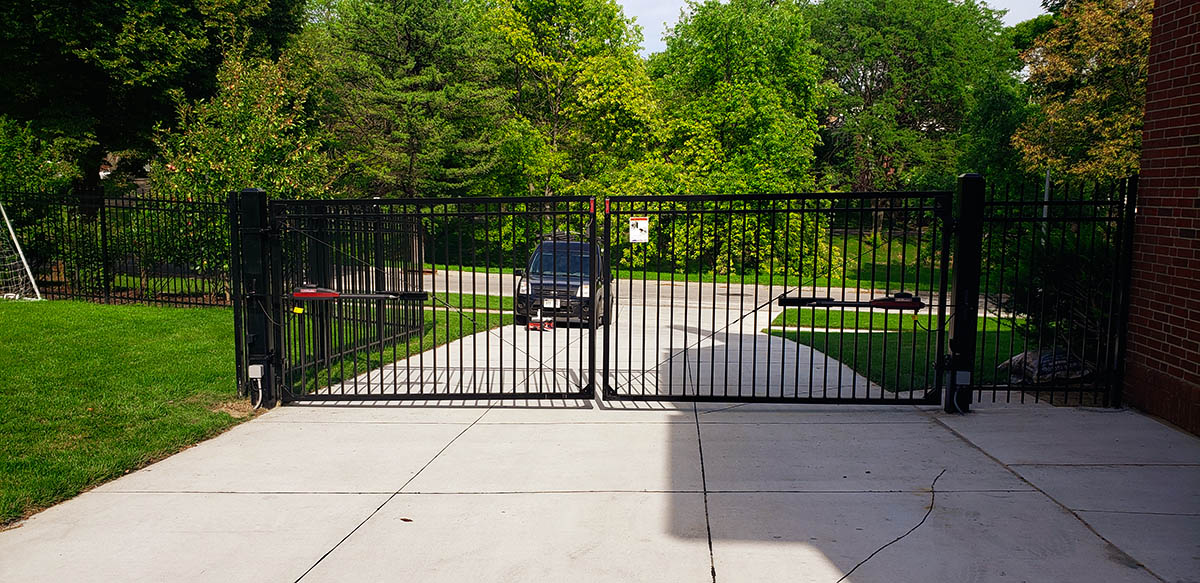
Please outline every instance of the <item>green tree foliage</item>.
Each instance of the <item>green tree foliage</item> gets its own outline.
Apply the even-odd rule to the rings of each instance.
[[[1027,120],[1013,138],[1013,144],[1022,154],[1025,165],[1032,170],[1049,169],[1056,174],[1099,179],[1121,178],[1137,171],[1141,145],[1141,133],[1146,87],[1152,0],[1081,0],[1064,4],[1056,26],[1037,39],[1032,47],[1023,53],[1029,68],[1029,88],[1039,110]]]
[[[820,65],[799,2],[768,2],[764,0],[735,0],[727,4],[711,0],[694,4],[667,37],[667,50],[654,59],[652,70],[668,110],[665,156],[687,179],[682,182],[695,192],[789,192],[810,188],[814,146],[818,140],[816,109],[822,97],[819,81]]]
[[[502,82],[510,92],[513,114],[500,130],[499,187],[502,192],[548,194],[564,192],[635,156],[643,149],[654,122],[655,108],[649,93],[650,84],[636,51],[642,37],[614,0],[581,0],[573,2],[550,0],[501,0],[488,15],[505,45]]]
[[[169,243],[169,248],[150,248],[138,244],[139,233],[130,233],[131,245],[140,249],[141,263],[168,261],[190,265],[201,273],[226,273],[228,254],[228,225],[202,222],[186,213],[191,201],[222,202],[232,192],[251,187],[262,188],[277,198],[321,198],[331,196],[332,186],[340,173],[334,161],[325,153],[315,117],[307,106],[311,80],[296,70],[286,54],[277,61],[263,58],[244,58],[234,50],[217,73],[218,90],[214,98],[192,102],[182,101],[177,107],[178,120],[174,128],[159,133],[156,140],[162,156],[151,167],[150,176],[153,189],[180,202],[180,213],[164,213],[164,219],[178,223],[153,225],[154,230],[170,230],[176,237],[148,237],[144,239]]]
[[[320,131],[313,112],[307,106],[310,91],[309,80],[296,72],[289,55],[275,60],[241,57],[234,51],[217,72],[218,92],[210,99],[179,103],[177,107],[178,120],[175,127],[158,135],[157,144],[163,156],[151,169],[152,185],[158,190],[191,200],[223,201],[230,192],[250,187],[267,189],[275,196],[291,198],[323,198],[339,174],[328,155],[323,151]]]
[[[884,190],[904,187],[943,186],[957,173],[964,125],[981,90],[1006,91],[1002,78],[1009,74],[999,36],[1001,28],[998,13],[972,1],[956,2],[949,0],[826,0],[812,7],[813,29],[821,55],[826,61],[826,76],[840,89],[825,115],[824,146],[820,152],[824,185],[857,190]]]
[[[337,4],[327,25],[331,65],[329,123],[360,182],[359,189],[367,194],[421,196],[463,195],[477,190],[480,179],[492,170],[496,130],[505,102],[505,91],[495,81],[498,74],[496,62],[499,40],[478,5],[462,0],[349,0]]]
[[[302,0],[132,0],[121,2],[48,0],[33,2],[5,2],[0,9],[0,70],[0,110],[21,122],[32,122],[37,131],[68,139],[81,178],[92,185],[98,179],[96,171],[101,158],[108,152],[127,152],[143,158],[151,154],[154,124],[170,119],[173,109],[172,91],[182,91],[191,98],[211,95],[215,71],[221,61],[222,50],[237,41],[259,54],[274,54],[300,25]]]
[[[0,161],[0,189],[26,192],[59,190],[76,178],[78,170],[65,158],[69,146],[64,139],[46,140],[39,137],[28,122],[20,123],[0,114]]]
[[[654,138],[655,148],[624,170],[610,190],[624,194],[700,194],[757,192],[786,193],[810,189],[814,146],[818,139],[816,109],[823,97],[819,64],[799,2],[738,0],[727,3],[712,1],[690,4],[688,11],[667,37],[667,50],[653,58],[650,68],[665,117]],[[763,209],[774,213],[716,214],[698,218],[664,216],[655,228],[660,249],[672,248],[671,241],[688,241],[676,247],[670,257],[675,267],[746,273],[813,273],[821,267],[813,263],[831,256],[815,232],[827,226],[799,210],[815,210],[816,201],[790,207],[769,202]],[[622,262],[638,261],[640,257],[617,250]]]

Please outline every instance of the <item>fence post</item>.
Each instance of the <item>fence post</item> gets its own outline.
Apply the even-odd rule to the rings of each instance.
[[[100,271],[104,292],[104,297],[105,303],[111,303],[111,283],[112,275],[110,272],[110,262],[108,240],[109,239],[106,206],[106,200],[102,193],[98,199],[101,243],[101,267]]]
[[[264,407],[278,400],[278,372],[275,363],[280,335],[277,319],[271,317],[277,300],[272,293],[272,259],[269,230],[270,224],[265,190],[257,189],[244,189],[238,196],[238,222],[241,263],[233,268],[241,268],[241,282],[244,294],[234,301],[244,301],[246,362],[247,366],[246,377],[260,392],[259,401]]]
[[[247,397],[247,384],[245,356],[244,299],[242,284],[241,249],[239,224],[240,212],[238,191],[233,191],[228,194],[226,202],[227,217],[229,232],[230,251],[228,281],[228,296],[231,300],[234,323],[235,374],[238,396]]]
[[[584,398],[593,398],[595,394],[596,340],[597,322],[600,306],[597,301],[602,290],[597,285],[597,275],[603,261],[606,266],[606,253],[602,252],[597,240],[596,217],[596,200],[593,196],[589,201],[589,209],[590,219],[588,225],[588,229],[590,264],[589,282],[591,287],[590,291],[591,316],[589,320],[588,355],[588,377],[586,386],[583,392]],[[611,316],[610,312],[604,311],[605,327]],[[602,274],[607,282],[609,274]]]
[[[384,239],[385,233],[382,208],[378,203],[371,207],[374,213],[373,230],[373,252],[374,258],[372,263],[374,268],[373,289],[374,293],[382,293],[387,291],[386,268],[384,245]],[[374,317],[376,325],[376,333],[381,352],[385,343],[386,329],[385,324],[386,318],[387,304],[384,299],[379,299],[374,302],[376,313]]]
[[[948,389],[944,409],[948,413],[965,413],[969,411],[972,394],[971,389],[975,365],[979,310],[983,214],[985,179],[979,174],[964,174],[959,176],[955,192],[954,212],[956,224],[951,295],[953,304],[949,342],[950,350],[947,385]]]
[[[1120,246],[1118,252],[1121,263],[1118,275],[1119,280],[1118,287],[1118,329],[1115,340],[1114,361],[1115,374],[1109,388],[1108,407],[1121,407],[1125,370],[1125,364],[1132,281],[1133,248],[1139,176],[1135,174],[1127,179],[1121,211],[1122,224],[1118,231]]]

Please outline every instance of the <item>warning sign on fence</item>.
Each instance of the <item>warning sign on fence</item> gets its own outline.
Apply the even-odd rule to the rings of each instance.
[[[645,243],[649,241],[649,217],[630,217],[629,222],[629,241],[632,243]]]

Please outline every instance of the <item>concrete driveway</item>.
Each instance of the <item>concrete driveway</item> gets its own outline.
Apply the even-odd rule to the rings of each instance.
[[[1119,582],[1194,581],[1200,571],[1200,441],[1134,412],[1045,407],[985,408],[963,418],[910,407],[684,406],[571,402],[454,403],[446,406],[282,407],[189,450],[63,503],[0,535],[0,581],[803,581],[991,581]]]

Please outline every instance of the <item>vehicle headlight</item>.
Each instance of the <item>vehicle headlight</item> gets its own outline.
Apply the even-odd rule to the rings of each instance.
[[[576,297],[590,297],[590,287],[588,284],[584,284],[577,288]]]
[[[519,294],[529,294],[529,288],[528,283],[525,279],[521,279],[518,283],[515,291]]]

